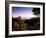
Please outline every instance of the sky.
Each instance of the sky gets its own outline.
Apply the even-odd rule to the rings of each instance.
[[[36,16],[34,15],[33,14],[32,9],[34,8],[28,7],[12,7],[12,16],[15,17],[21,16],[22,17],[25,19],[31,18]]]

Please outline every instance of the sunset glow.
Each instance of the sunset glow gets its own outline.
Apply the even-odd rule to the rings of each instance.
[[[13,17],[16,17],[21,16],[23,20],[24,19],[27,19],[35,17],[38,17],[34,15],[32,11],[33,8],[25,7],[12,7],[12,11]]]

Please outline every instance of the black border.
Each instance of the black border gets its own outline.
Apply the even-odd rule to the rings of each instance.
[[[20,37],[29,36],[34,36],[45,35],[45,3],[37,2],[30,2],[18,1],[5,1],[5,37]],[[9,23],[8,25],[9,21],[9,12],[8,14],[9,10],[8,12],[9,8],[9,3],[18,3],[29,4],[34,4],[39,5],[43,5],[43,33],[34,34],[30,34],[18,35],[11,35],[9,36],[8,33],[8,27]]]

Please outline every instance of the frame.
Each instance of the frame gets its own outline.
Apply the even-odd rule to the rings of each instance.
[[[5,7],[5,35],[6,37],[37,36],[37,35],[45,35],[45,3],[41,3],[41,2],[25,2],[24,1],[23,2],[22,1],[20,2],[20,1],[5,1],[5,5],[6,7]],[[33,13],[36,14],[36,16],[34,16],[31,14],[32,16],[31,17],[35,18],[34,17],[36,17],[39,16],[40,18],[38,18],[35,20],[40,19],[40,20],[38,24],[41,26],[37,27],[38,29],[36,29],[33,27],[34,29],[31,28],[31,27],[29,28],[28,26],[27,28],[29,28],[28,30],[25,30],[25,31],[22,30],[20,31],[20,30],[17,30],[15,29],[15,30],[13,30],[14,27],[13,27],[13,25],[12,25],[13,23],[12,23],[13,20],[12,20],[13,18],[12,18],[12,14],[13,14],[13,17],[15,17],[15,15],[11,12],[15,10],[16,11],[16,9],[20,12],[24,9],[26,11],[27,10],[27,12],[28,12],[27,8],[31,10],[31,9],[34,9],[32,13],[34,12],[34,10],[36,10],[36,12],[37,12],[37,9],[39,13]],[[29,17],[30,16],[30,12],[29,15],[25,15],[25,16],[28,16]],[[24,16],[23,13],[22,14],[21,16],[23,15]],[[18,18],[21,18],[20,16]],[[18,10],[18,8],[20,9]],[[15,25],[17,24],[15,23]],[[29,26],[29,24],[27,24]],[[24,15],[26,12],[25,12]],[[30,22],[33,23],[33,22]],[[38,14],[40,14],[38,15]],[[28,19],[26,18],[26,19]],[[27,21],[27,22],[29,22]],[[21,9],[20,8],[21,8]],[[26,10],[25,9],[26,9]],[[20,10],[21,10],[21,11]],[[19,13],[20,14],[20,13]],[[27,13],[28,14],[28,13]],[[20,22],[20,21],[19,21]],[[24,23],[25,24],[25,23]],[[21,27],[20,27],[21,28]],[[18,29],[18,28],[17,28]],[[31,28],[31,29],[30,28]],[[30,29],[30,30],[29,30]]]

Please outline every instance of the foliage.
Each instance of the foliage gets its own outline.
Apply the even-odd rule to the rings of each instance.
[[[40,13],[40,8],[34,8],[33,7],[32,12],[34,12],[35,15],[39,15]]]

